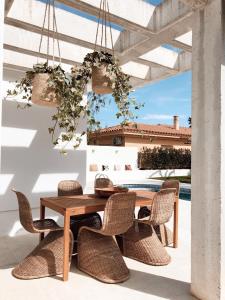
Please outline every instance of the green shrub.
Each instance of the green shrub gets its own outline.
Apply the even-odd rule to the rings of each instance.
[[[156,147],[152,149],[148,148],[143,148],[138,154],[138,165],[139,169],[190,169],[191,167],[191,151],[187,149],[183,149],[165,148]]]

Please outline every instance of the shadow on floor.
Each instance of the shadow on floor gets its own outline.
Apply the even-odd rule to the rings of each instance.
[[[7,269],[12,266],[14,266],[27,256],[37,245],[39,242],[39,235],[37,234],[23,234],[25,235],[20,235],[12,237],[7,236],[5,237],[1,237],[0,240],[0,269]]]
[[[190,283],[185,282],[165,277],[134,270],[132,268],[129,281],[119,284],[123,287],[131,289],[145,293],[150,295],[159,296],[157,297],[173,300],[192,300],[197,299],[190,294]]]

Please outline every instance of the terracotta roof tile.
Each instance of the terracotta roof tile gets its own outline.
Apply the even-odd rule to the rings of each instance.
[[[172,136],[170,135],[183,136],[191,136],[191,128],[186,127],[182,127],[181,126],[179,130],[176,130],[173,126],[160,124],[158,125],[154,125],[138,123],[130,123],[129,125],[125,126],[118,125],[106,128],[104,128],[98,131],[100,133],[109,133],[118,132],[125,134],[125,133],[142,134],[140,133],[147,134],[156,134],[160,135],[162,134]]]

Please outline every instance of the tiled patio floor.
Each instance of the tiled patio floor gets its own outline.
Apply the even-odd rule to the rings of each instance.
[[[131,277],[126,283],[112,285],[101,283],[77,270],[73,262],[68,282],[64,282],[57,278],[53,277],[36,280],[25,281],[16,279],[11,275],[11,268],[35,246],[38,241],[38,237],[32,234],[22,235],[11,238],[4,238],[0,239],[0,280],[1,284],[0,295],[0,299],[9,300],[73,300],[94,300],[112,300],[110,299],[123,300],[167,299],[176,300],[185,300],[194,299],[190,294],[190,202],[180,201],[180,222],[179,226],[180,232],[179,242],[179,249],[167,248],[172,258],[172,262],[168,266],[158,267],[148,266],[130,259],[126,259],[127,264],[131,271]]]

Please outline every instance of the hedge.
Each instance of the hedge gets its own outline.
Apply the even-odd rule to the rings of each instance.
[[[163,148],[157,147],[152,149],[148,148],[143,148],[138,154],[138,165],[139,169],[190,169],[191,167],[191,151],[187,149],[186,149]]]

